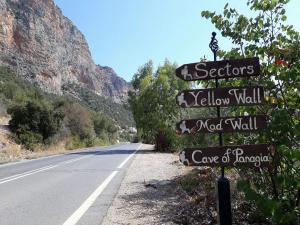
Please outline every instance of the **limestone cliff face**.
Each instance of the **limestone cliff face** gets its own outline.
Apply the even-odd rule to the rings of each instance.
[[[52,93],[61,94],[63,85],[74,83],[88,88],[94,91],[101,96],[110,97],[117,102],[125,100],[130,86],[126,81],[116,75],[116,74],[110,67],[103,67],[94,64],[88,45],[83,35],[68,18],[64,17],[61,11],[55,4],[53,0],[0,0],[0,65],[9,66],[26,79],[38,85],[44,90]]]

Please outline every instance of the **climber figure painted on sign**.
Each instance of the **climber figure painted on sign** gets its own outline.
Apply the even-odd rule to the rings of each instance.
[[[186,159],[185,155],[185,151],[183,151],[179,154],[179,158],[181,162],[185,165],[189,165],[189,161],[190,160]]]
[[[188,106],[187,102],[184,97],[184,93],[181,93],[181,94],[177,96],[177,99],[178,103],[180,106],[184,104],[186,108],[187,106],[188,108]]]
[[[192,78],[193,78],[191,74],[189,74],[188,67],[186,64],[182,70],[181,69],[181,74],[184,78],[186,80],[192,80]]]
[[[186,121],[182,121],[179,127],[180,127],[182,135],[183,134],[186,132],[191,133],[191,130],[190,129],[186,127]]]

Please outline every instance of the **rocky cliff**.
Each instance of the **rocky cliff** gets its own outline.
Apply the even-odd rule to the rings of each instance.
[[[82,87],[86,87],[98,94],[105,97],[111,97],[114,101],[119,102],[125,99],[130,86],[126,81],[116,75],[116,73],[110,68],[97,65],[93,62],[89,48],[84,36],[68,18],[64,17],[61,11],[55,4],[53,0],[0,0],[0,65],[7,66],[15,70],[18,74],[31,82],[36,84],[46,91],[52,93],[61,94],[63,86],[69,84],[77,84]]]

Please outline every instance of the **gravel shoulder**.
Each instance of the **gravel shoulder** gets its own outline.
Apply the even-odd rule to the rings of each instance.
[[[108,211],[106,217],[102,220],[102,225],[117,225],[121,224],[132,225],[143,225],[141,224],[154,225],[160,224],[169,225],[174,224],[171,219],[175,209],[177,208],[181,198],[183,199],[182,192],[176,190],[175,179],[184,173],[185,167],[179,164],[177,155],[170,153],[158,153],[153,151],[153,146],[147,145],[143,145],[143,149],[138,152],[129,168],[125,177],[122,182],[120,189]]]
[[[153,151],[153,146],[144,144],[142,150],[138,151],[132,163],[127,170],[126,174],[122,182],[118,193],[108,210],[106,215],[102,221],[102,225],[173,225],[177,224],[186,225],[216,225],[218,220],[217,207],[216,182],[220,174],[218,167],[214,169],[207,167],[185,167],[179,161],[177,154],[167,153],[161,153]],[[230,170],[226,172],[226,177],[230,180],[231,188],[231,197],[233,221],[233,225],[258,225],[248,217],[255,212],[253,206],[244,200],[244,195],[237,190],[236,185],[239,175],[236,170]]]

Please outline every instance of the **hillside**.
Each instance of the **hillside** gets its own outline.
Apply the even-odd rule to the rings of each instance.
[[[125,104],[120,104],[110,100],[110,99],[97,95],[96,93],[88,89],[75,84],[65,85],[62,88],[62,92],[65,97],[73,101],[78,103],[88,109],[96,111],[105,115],[113,120],[115,124],[121,127],[131,127],[135,125],[131,111],[127,108]],[[9,106],[10,102],[9,98],[13,99],[17,98],[16,96],[20,95],[21,89],[37,92],[42,95],[47,100],[54,101],[63,97],[61,96],[45,92],[38,87],[34,86],[29,82],[25,80],[19,78],[14,72],[9,69],[0,66],[0,106],[3,105]],[[3,108],[0,112],[6,113]]]
[[[0,47],[1,51],[0,58],[0,65],[5,66],[10,68],[23,78],[34,84],[39,86],[44,91],[56,94],[63,94],[63,86],[73,84],[82,88],[86,88],[96,94],[119,103],[125,101],[127,97],[127,92],[131,89],[131,85],[117,75],[112,68],[95,64],[92,59],[89,47],[84,36],[70,20],[64,16],[61,11],[55,4],[53,0],[0,0]]]

